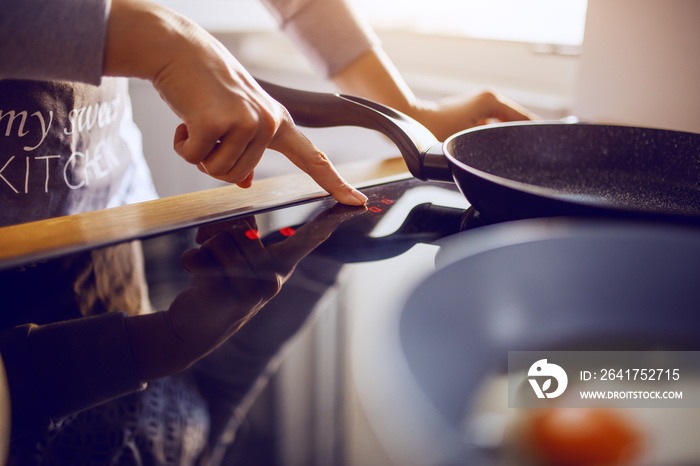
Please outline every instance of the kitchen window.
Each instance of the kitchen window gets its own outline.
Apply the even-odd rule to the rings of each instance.
[[[352,0],[353,4],[367,17],[377,30],[401,30],[434,35],[448,35],[487,39],[577,46],[582,44],[587,0]],[[192,18],[209,30],[215,32],[252,31],[270,30],[275,28],[274,22],[259,0],[155,0]]]
[[[355,0],[355,4],[370,20],[377,29],[402,29],[426,34],[459,36],[484,39],[501,40],[570,46],[581,46],[583,37],[587,0]]]

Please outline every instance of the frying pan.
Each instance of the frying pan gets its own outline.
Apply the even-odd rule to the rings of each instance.
[[[421,180],[454,181],[484,220],[492,222],[550,216],[579,216],[630,217],[700,224],[700,134],[631,126],[554,122],[529,122],[507,123],[472,128],[453,135],[442,144],[422,125],[404,114],[383,105],[355,96],[295,90],[263,81],[257,81],[269,94],[287,108],[298,125],[311,127],[357,126],[380,131],[396,144],[412,175]]]

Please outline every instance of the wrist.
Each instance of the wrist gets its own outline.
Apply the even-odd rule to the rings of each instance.
[[[331,78],[334,83],[342,92],[366,98],[390,107],[408,115],[412,116],[418,104],[417,99],[389,58],[381,49],[372,48],[343,69]]]
[[[196,27],[192,22],[174,12],[158,4],[139,0],[112,0],[107,28],[103,72],[107,76],[119,76],[140,78],[152,81],[178,51],[177,42],[185,38],[188,30]]]
[[[142,381],[147,382],[162,377],[177,373],[187,368],[202,355],[192,350],[188,344],[179,337],[167,320],[165,310],[153,313],[129,317],[125,321],[125,326],[131,347],[136,369]]]

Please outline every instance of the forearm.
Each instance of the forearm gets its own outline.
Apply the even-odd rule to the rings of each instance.
[[[178,43],[184,44],[194,37],[208,36],[193,22],[156,3],[143,0],[23,0],[0,0],[0,57],[0,79],[18,79],[74,81],[99,84],[103,76],[134,77],[153,80],[161,69],[179,53]]]
[[[0,349],[6,370],[12,407],[12,436],[19,437],[41,428],[49,421],[59,419],[145,387],[145,382],[182,371],[212,349],[211,342],[204,342],[200,345],[182,341],[169,324],[163,311],[157,313],[128,317],[122,313],[111,313],[45,325],[26,324],[0,333]]]
[[[177,56],[184,53],[191,54],[195,45],[200,45],[201,38],[210,38],[200,27],[188,19],[156,3],[142,0],[112,0],[105,38],[103,73],[107,76],[123,76],[140,78],[153,81],[164,68],[177,59]]]
[[[342,92],[363,97],[383,104],[410,115],[418,103],[415,96],[385,52],[379,48],[372,48],[330,78]]]
[[[217,345],[205,340],[195,343],[186,341],[180,337],[173,328],[164,311],[130,317],[125,322],[126,330],[134,356],[135,366],[141,380],[148,382],[158,378],[181,372],[213,349]]]

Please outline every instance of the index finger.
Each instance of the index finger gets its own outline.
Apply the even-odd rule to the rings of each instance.
[[[297,229],[295,233],[281,242],[266,247],[270,254],[282,267],[287,273],[291,272],[299,262],[325,242],[338,227],[348,219],[366,212],[366,208],[336,204],[323,211]]]
[[[335,198],[340,203],[350,205],[365,205],[367,197],[354,188],[340,176],[326,155],[312,144],[309,139],[290,121],[285,120],[277,130],[269,148],[282,153],[294,164],[313,178],[316,183]]]

